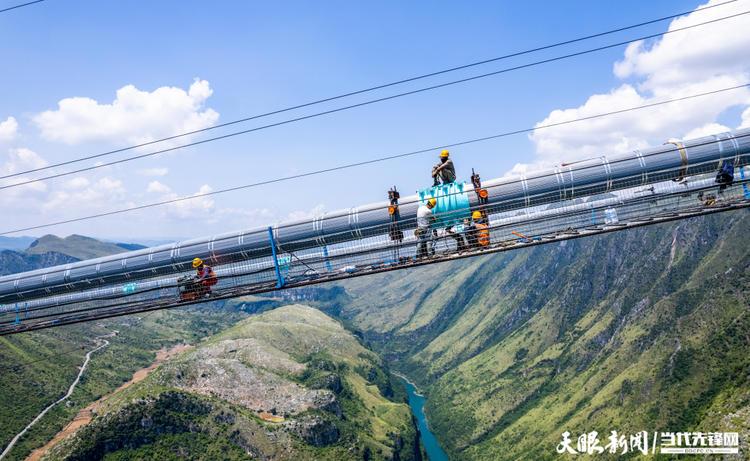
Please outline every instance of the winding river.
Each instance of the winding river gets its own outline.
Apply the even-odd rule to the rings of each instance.
[[[447,456],[428,427],[426,416],[424,412],[425,398],[417,394],[415,386],[403,378],[401,378],[407,389],[409,397],[409,404],[418,421],[418,425],[423,443],[431,461],[448,461]]]

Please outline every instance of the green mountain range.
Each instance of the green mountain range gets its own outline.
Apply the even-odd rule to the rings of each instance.
[[[146,248],[141,245],[103,242],[95,239],[78,235],[72,235],[65,238],[60,238],[53,235],[47,235],[36,239],[26,237],[18,238],[8,238],[4,241],[0,240],[0,244],[14,248],[0,251],[0,276],[23,272],[95,258]],[[26,246],[20,247],[21,243],[29,241]]]
[[[725,459],[750,459],[750,303],[750,212],[737,211],[446,263],[228,301],[205,315],[217,320],[223,310],[233,317],[220,327],[191,323],[178,333],[162,333],[195,344],[202,334],[211,338],[106,405],[99,417],[60,445],[56,456],[69,455],[69,459],[95,459],[104,446],[111,446],[106,459],[147,459],[155,453],[174,453],[177,447],[186,446],[193,459],[214,459],[222,449],[228,459],[279,458],[278,446],[286,447],[289,459],[391,459],[422,456],[399,383],[390,378],[389,368],[410,378],[427,397],[426,413],[432,430],[451,460],[557,459],[579,457],[556,452],[567,431],[576,450],[578,435],[595,433],[601,448],[607,445],[613,430],[626,439],[645,430],[653,443],[653,432],[738,432],[740,452]],[[160,320],[136,335],[132,354],[175,321],[200,322],[200,309],[158,313]],[[69,328],[20,336],[0,345],[10,364],[33,341],[47,341]],[[671,459],[664,455],[622,454],[601,452],[596,459]],[[47,390],[64,388],[65,378],[54,381],[32,374]],[[275,424],[259,418],[259,409],[288,418]],[[342,382],[341,392],[326,386],[334,373]],[[25,447],[39,446],[46,437],[40,434]],[[153,415],[169,415],[170,421],[157,423]],[[299,306],[307,303],[328,315]],[[162,435],[150,432],[150,420]],[[40,407],[31,397],[26,406]],[[317,427],[307,433],[294,428]]]
[[[395,370],[406,375],[427,394],[426,412],[432,429],[451,460],[558,459],[556,448],[567,430],[573,437],[596,430],[604,446],[612,430],[627,436],[642,431],[674,432],[723,430],[740,433],[743,457],[748,455],[750,348],[748,298],[750,291],[750,215],[742,211],[653,226],[500,254],[357,279],[334,285],[335,298],[310,303],[349,322]],[[605,452],[602,459],[619,457]]]
[[[53,235],[46,235],[34,241],[23,253],[40,255],[50,252],[55,252],[67,255],[80,260],[91,259],[143,248],[141,245],[125,244],[117,244],[104,242],[91,238],[74,234],[65,238],[61,238]]]
[[[249,318],[167,363],[144,380],[100,404],[94,421],[52,449],[43,459],[99,459],[128,460],[162,458],[162,453],[172,451],[180,457],[188,459],[317,459],[360,460],[364,459],[415,460],[425,459],[403,384],[391,375],[378,356],[365,348],[339,324],[320,312],[305,306],[289,305]]]

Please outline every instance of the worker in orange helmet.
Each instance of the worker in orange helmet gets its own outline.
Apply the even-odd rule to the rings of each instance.
[[[440,155],[440,163],[433,168],[431,174],[433,178],[434,182],[432,187],[439,185],[439,178],[443,184],[448,184],[454,182],[456,179],[456,175],[455,168],[452,161],[449,157],[449,150],[443,150]]]
[[[475,211],[472,215],[472,223],[465,230],[468,245],[470,249],[480,249],[489,246],[490,240],[489,227],[481,212]]]
[[[218,282],[216,275],[211,267],[204,264],[200,258],[195,258],[193,261],[193,267],[197,269],[197,274],[195,280],[196,285],[198,285],[198,289],[196,290],[196,294],[198,297],[202,296],[209,297],[212,293],[210,287],[214,285]]]

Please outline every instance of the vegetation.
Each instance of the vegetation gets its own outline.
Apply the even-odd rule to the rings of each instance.
[[[243,297],[225,305],[237,318],[256,313],[228,330],[231,320],[204,323],[210,316],[178,316],[150,321],[150,336],[134,335],[131,367],[137,366],[137,351],[156,350],[153,338],[171,338],[197,344],[204,336],[212,336],[194,350],[102,406],[102,414],[89,427],[107,428],[109,418],[137,410],[135,400],[149,416],[164,393],[180,392],[211,408],[197,420],[177,411],[175,422],[195,428],[195,460],[215,456],[199,447],[210,439],[216,447],[244,446],[234,431],[250,430],[247,446],[271,454],[265,443],[272,438],[302,459],[390,459],[397,452],[400,460],[417,459],[422,453],[400,381],[393,379],[389,367],[408,377],[426,394],[429,424],[451,460],[557,459],[555,448],[566,430],[574,437],[595,430],[604,444],[611,430],[627,435],[642,431],[727,431],[747,436],[750,395],[750,314],[748,307],[750,260],[750,213],[739,211],[460,261],[353,279],[300,293],[280,292],[272,298]],[[9,412],[37,412],[69,383],[82,353],[65,358],[65,370],[38,365],[17,381],[2,376],[9,389],[30,388],[29,399],[5,397]],[[60,328],[53,334],[21,336],[7,344],[0,341],[0,360],[15,363],[52,353],[64,339],[74,345],[72,333]],[[169,456],[171,443],[188,432],[169,431],[142,438],[130,451]],[[102,374],[86,395],[94,396],[115,384],[119,370],[107,382]],[[259,410],[273,411],[287,419],[279,424],[260,419]],[[340,324],[313,310],[288,303],[300,299],[339,319]],[[11,422],[0,425],[2,437],[17,433]],[[47,415],[54,421],[66,421],[62,407]],[[32,444],[29,440],[14,456],[19,460]],[[50,432],[35,435],[38,445]],[[106,456],[132,456],[119,450]],[[236,418],[229,425],[221,411]],[[745,443],[739,457],[750,456]],[[40,429],[57,427],[45,420]],[[606,452],[597,458],[616,459]]]
[[[0,276],[10,275],[16,273],[34,270],[57,265],[67,264],[78,261],[78,259],[61,253],[54,252],[50,252],[43,254],[29,254],[8,250],[4,250],[0,252]]]
[[[65,238],[61,238],[53,235],[46,235],[41,237],[31,244],[29,248],[23,252],[27,254],[44,254],[52,251],[67,255],[80,260],[91,259],[121,253],[128,251],[127,249],[112,243],[104,242],[95,239],[74,234]]]
[[[712,430],[730,420],[741,434],[746,421],[727,410],[743,403],[750,351],[746,336],[750,225],[748,212],[739,211],[467,260],[340,282],[346,293],[346,301],[310,302],[322,310],[342,316],[395,370],[409,377],[426,393],[429,424],[451,459],[551,459],[564,431],[578,434],[587,431],[632,433],[643,430]]]
[[[240,460],[242,452],[260,458],[361,460],[369,452],[368,459],[412,461],[425,459],[413,416],[405,401],[406,391],[402,383],[394,379],[381,360],[341,326],[321,313],[305,306],[293,305],[250,317],[165,364],[143,381],[99,404],[97,418],[50,451],[49,459],[130,459],[134,456],[178,456],[170,447],[185,434],[196,434],[188,456],[198,459],[211,459],[223,450]],[[283,422],[272,422],[261,419],[262,412],[283,416]]]
[[[248,315],[243,312],[207,304],[178,310],[160,311],[150,314],[109,319],[105,322],[89,323],[9,336],[0,338],[0,389],[0,450],[46,407],[64,395],[76,377],[93,340],[97,337],[120,331],[120,335],[109,339],[110,345],[92,354],[86,370],[70,398],[54,407],[22,437],[4,459],[23,460],[33,450],[46,444],[87,405],[109,394],[132,377],[134,372],[144,368],[153,362],[155,355],[152,351],[182,343],[196,344],[204,337],[227,328]],[[70,354],[58,355],[69,350]]]
[[[247,461],[256,459],[244,452],[241,448],[225,439],[216,441],[206,434],[185,433],[174,435],[170,434],[157,436],[154,443],[141,446],[134,450],[124,450],[108,454],[103,457],[103,461],[180,461],[186,459],[205,461]]]

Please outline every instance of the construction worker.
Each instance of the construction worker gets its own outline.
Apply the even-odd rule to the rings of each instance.
[[[718,172],[716,177],[715,182],[720,184],[718,194],[721,196],[722,200],[725,199],[723,191],[727,188],[728,185],[732,185],[734,178],[734,166],[730,163],[725,163]]]
[[[420,258],[434,255],[434,242],[432,224],[437,222],[432,210],[436,207],[437,202],[435,198],[430,198],[425,205],[419,207],[417,213],[417,235],[418,239],[417,254],[417,258]]]
[[[464,239],[463,233],[459,232],[454,232],[452,226],[446,228],[446,232],[456,241],[457,246],[457,250],[459,253],[467,250],[468,247]]]
[[[481,212],[475,211],[472,215],[472,223],[466,230],[466,235],[469,247],[472,249],[478,249],[489,246],[490,241],[489,228],[484,219]]]
[[[195,278],[195,284],[197,285],[196,294],[199,297],[204,295],[208,298],[211,294],[211,286],[215,285],[218,281],[214,272],[210,266],[204,264],[200,258],[195,258],[193,261],[193,267],[197,269],[197,274]]]
[[[442,184],[446,184],[454,182],[456,178],[456,172],[452,161],[449,157],[449,151],[443,150],[440,155],[440,163],[433,168],[431,174],[434,181],[432,188],[440,184],[438,178],[442,179]]]

